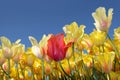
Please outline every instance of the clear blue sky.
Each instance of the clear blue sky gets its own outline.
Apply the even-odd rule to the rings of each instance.
[[[22,39],[22,43],[26,44],[26,46],[31,46],[30,41],[29,43],[28,37],[29,35],[33,36],[39,41],[42,37],[43,34],[47,34],[51,33],[55,34],[63,32],[62,27],[67,24],[69,24],[74,21],[76,21],[79,25],[82,24],[86,25],[86,27],[85,31],[88,33],[92,32],[94,25],[93,26],[94,21],[91,15],[91,13],[95,11],[97,7],[105,7],[108,11],[108,8],[114,8],[113,15],[113,22],[110,29],[110,34],[112,37],[113,31],[113,29],[119,26],[120,26],[120,7],[119,0],[114,1],[110,0],[69,0],[1,0],[0,3],[0,36],[4,36],[8,37],[11,41],[14,41],[19,38]]]

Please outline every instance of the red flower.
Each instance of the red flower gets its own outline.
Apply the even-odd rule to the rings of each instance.
[[[67,49],[71,46],[71,42],[66,45],[64,41],[64,34],[60,33],[62,34],[52,35],[51,36],[49,40],[48,39],[48,43],[47,47],[48,45],[47,53],[49,57],[56,61],[59,61],[65,58],[66,53]]]

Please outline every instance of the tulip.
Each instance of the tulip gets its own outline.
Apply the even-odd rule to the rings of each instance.
[[[104,44],[106,37],[106,33],[104,32],[102,32],[95,30],[91,33],[90,32],[90,37],[92,42],[93,42],[94,45],[99,46]]]
[[[34,55],[40,59],[41,59],[46,55],[47,51],[47,40],[49,39],[50,35],[46,36],[47,35],[43,35],[43,36],[39,43],[37,41],[34,37],[30,36],[29,35],[29,39],[32,45],[32,51]]]
[[[5,47],[4,46],[3,51],[5,58],[9,59],[10,58],[14,55],[13,54],[10,48]]]
[[[119,42],[120,38],[120,27],[119,27],[115,29],[114,30],[114,38],[117,42],[118,39]]]
[[[14,46],[12,49],[12,50],[14,54],[13,59],[14,62],[18,64],[18,63],[22,56],[25,51],[23,50],[25,50],[25,46],[22,44],[21,44]]]
[[[115,57],[115,53],[114,52],[110,52],[108,53],[103,53],[97,56],[97,60],[101,66],[100,66],[103,72],[108,73],[112,70],[112,65]]]
[[[49,57],[56,61],[59,61],[65,58],[67,49],[72,45],[71,42],[67,44],[65,44],[64,39],[64,34],[58,34],[56,35],[51,35],[50,40],[49,38],[48,43],[47,47],[48,45],[47,53]]]
[[[107,32],[111,24],[112,18],[112,16],[113,12],[112,14],[113,9],[111,7],[108,11],[108,16],[106,15],[106,11],[104,7],[100,7],[96,9],[96,12],[93,12],[92,15],[95,21],[94,25],[95,25],[98,31],[103,31]]]
[[[64,31],[66,35],[65,40],[65,42],[74,41],[78,41],[82,38],[84,33],[84,28],[87,26],[83,25],[80,25],[78,28],[78,24],[75,22],[74,22],[69,25],[65,25],[63,28]]]
[[[35,46],[32,46],[32,51],[35,56],[41,59],[43,55],[40,53],[40,51],[39,47]]]
[[[6,60],[2,53],[2,50],[0,48],[0,66],[2,66],[2,65],[5,61]]]

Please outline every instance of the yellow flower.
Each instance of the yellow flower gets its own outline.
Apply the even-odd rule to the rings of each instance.
[[[0,49],[0,66],[4,63],[6,59],[5,58],[2,52],[2,49]]]
[[[1,38],[0,36],[0,40],[2,43],[2,47],[5,47],[10,48],[12,46],[11,42],[7,37],[3,36]]]
[[[20,61],[22,69],[23,67],[24,69],[27,65],[28,66],[32,67],[34,63],[36,58],[35,57],[32,52],[31,48],[28,48],[26,52],[22,55]]]
[[[11,71],[10,76],[13,78],[17,78],[17,71],[15,67],[11,67]]]
[[[4,58],[10,58],[14,55],[13,54],[11,50],[12,45],[9,39],[3,36],[1,37],[0,38],[1,43],[2,41],[2,45],[3,53],[5,54],[2,54],[6,57]]]
[[[85,65],[89,68],[93,67],[92,66],[92,60],[93,56],[91,55],[86,55],[83,57],[83,61]]]
[[[113,61],[115,57],[115,53],[113,52],[106,52],[108,53],[103,53],[97,56],[96,58],[98,62],[99,63],[101,68],[103,72],[108,73],[111,71],[113,65]]]
[[[32,73],[30,69],[31,68],[26,68],[25,73],[24,71],[25,78],[23,79],[28,80],[32,79]]]
[[[72,55],[72,47],[69,47],[66,53],[66,57],[65,55],[66,59],[69,59]]]
[[[48,64],[46,64],[45,67],[45,74],[48,75],[52,72],[51,66]]]
[[[47,44],[49,39],[51,35],[50,33],[48,36],[44,35],[43,36],[39,43],[39,47],[41,52],[43,55],[47,54],[47,47],[48,49]]]
[[[120,80],[120,71],[116,71],[118,72],[110,72],[110,74],[111,80]]]
[[[35,46],[32,46],[32,51],[35,56],[41,59],[43,56],[43,54],[41,54],[39,47]]]
[[[105,52],[109,52],[114,51],[114,50],[112,46],[113,45],[111,45],[109,40],[105,40],[107,41],[104,43],[104,50]]]
[[[47,52],[47,42],[50,37],[50,35],[46,36],[47,35],[43,35],[43,36],[39,43],[37,41],[34,37],[30,36],[29,37],[30,42],[31,40],[32,47],[32,51],[35,56],[41,59],[42,57],[43,59],[43,57]]]
[[[85,49],[91,48],[93,45],[93,43],[89,35],[85,34],[84,33],[83,39],[82,37],[81,43]]]
[[[78,24],[75,22],[74,22],[69,25],[65,25],[63,28],[64,32],[67,34],[73,34],[78,28]]]
[[[119,52],[120,52],[120,45],[119,47],[120,41],[120,27],[119,27],[115,29],[114,30],[114,40],[113,40],[116,47]]]
[[[66,40],[66,42],[73,41],[77,41],[81,39],[84,33],[84,30],[85,26],[84,25],[80,25],[80,27],[77,26],[79,25],[75,22],[74,22],[69,25],[65,25],[63,28],[63,29],[66,34],[65,42]]]
[[[95,30],[91,33],[90,34],[91,40],[93,41],[94,45],[95,45],[99,46],[103,44],[106,38],[106,33],[104,32],[100,32],[96,30]]]
[[[120,42],[120,27],[119,27],[115,29],[114,30],[114,38],[115,40],[119,40]]]
[[[20,42],[21,40],[19,39],[16,42],[13,43],[11,43],[11,41],[7,37],[4,37],[4,36],[0,37],[0,40],[2,42],[2,51],[3,51],[3,54],[5,56],[5,58],[11,58],[11,57],[14,57],[15,58],[16,57],[17,59],[19,59],[18,52],[20,56],[22,53],[24,53],[24,45],[23,44],[20,44]],[[17,60],[17,61],[19,61]],[[21,47],[20,47],[21,46]],[[21,48],[21,49],[20,48]],[[18,56],[18,57],[17,56]]]
[[[97,30],[102,31],[106,31],[107,32],[111,24],[112,18],[113,12],[112,14],[113,9],[111,7],[108,11],[108,15],[106,15],[106,11],[104,7],[100,7],[96,9],[96,12],[93,12],[92,15],[95,21],[94,25],[96,26]]]
[[[25,50],[25,46],[22,44],[18,43],[18,39],[15,43],[15,45],[14,43],[12,47],[13,57],[12,58],[15,63],[18,63],[23,54],[24,54]]]
[[[31,67],[32,66],[33,66],[35,60],[35,56],[32,54],[26,54],[25,57],[26,57],[26,61],[27,65]]]
[[[3,53],[6,59],[7,58],[11,58],[13,55],[13,54],[10,48],[4,47],[3,48]]]

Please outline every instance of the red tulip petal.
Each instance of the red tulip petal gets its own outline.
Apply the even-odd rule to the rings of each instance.
[[[49,57],[56,61],[57,61],[61,60],[65,58],[66,52],[68,48],[70,45],[71,44],[65,45],[64,38],[64,34],[58,34],[54,36],[53,34],[48,41],[48,46],[47,44],[48,48],[47,53]]]

